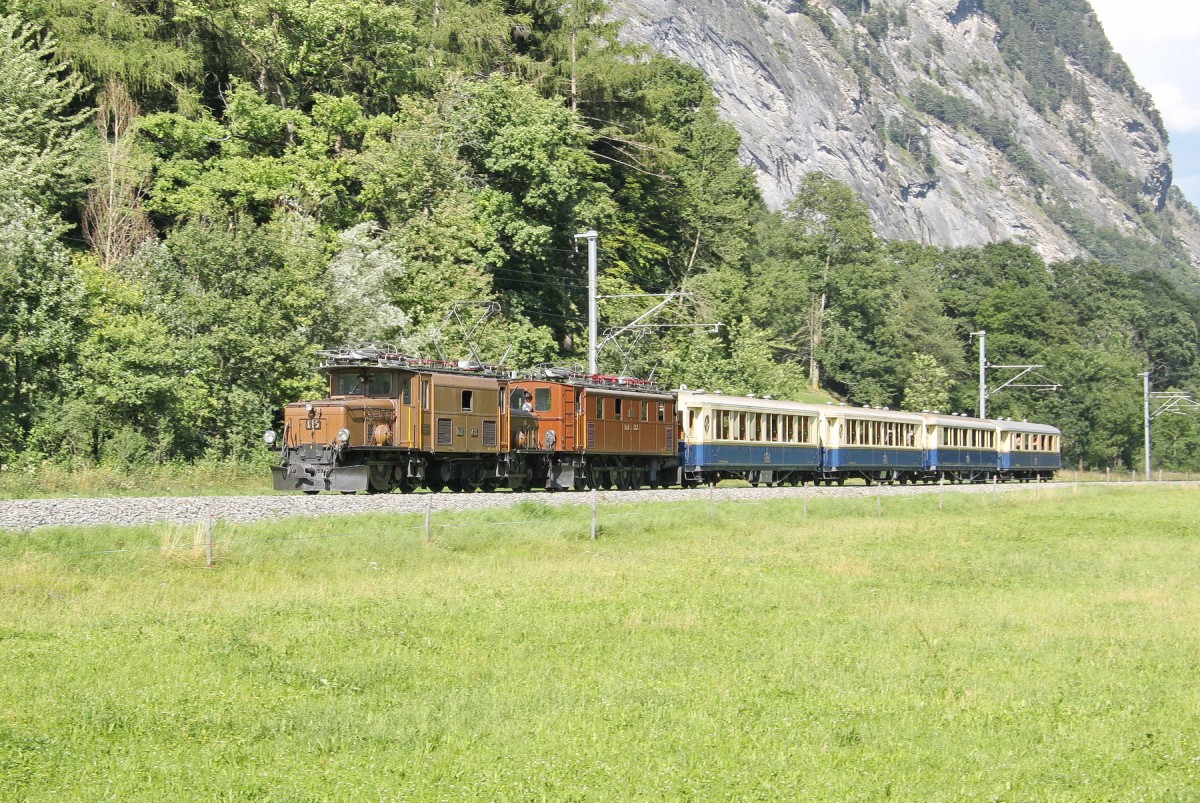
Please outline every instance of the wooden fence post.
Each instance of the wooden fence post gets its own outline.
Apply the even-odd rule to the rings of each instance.
[[[424,526],[425,544],[430,544],[432,540],[431,533],[431,518],[434,494],[431,492],[426,495],[426,506],[424,522]]]
[[[591,523],[590,536],[591,540],[596,540],[597,534],[597,507],[598,491],[594,488],[592,491],[591,506]]]
[[[214,568],[213,537],[213,513],[210,505],[205,517],[205,532],[206,554],[206,568]]]

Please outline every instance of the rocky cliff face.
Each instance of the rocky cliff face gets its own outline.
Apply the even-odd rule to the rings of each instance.
[[[787,205],[804,173],[818,170],[848,183],[868,202],[881,236],[947,246],[976,245],[1009,240],[1028,243],[1051,261],[1087,254],[1092,240],[1080,236],[1080,228],[1152,242],[1172,237],[1175,251],[1200,270],[1200,222],[1178,194],[1171,194],[1171,157],[1153,121],[1130,98],[1068,60],[1067,67],[1086,93],[1052,111],[1034,109],[1024,90],[1025,75],[1007,65],[998,45],[1000,31],[974,0],[863,0],[862,9],[891,18],[883,35],[866,30],[863,16],[847,17],[832,0],[689,0],[615,0],[613,12],[624,20],[623,37],[701,68],[715,86],[723,113],[741,133],[743,161],[755,167],[766,202],[775,209]],[[965,101],[974,114],[1006,128],[1012,143],[913,101],[920,92]]]

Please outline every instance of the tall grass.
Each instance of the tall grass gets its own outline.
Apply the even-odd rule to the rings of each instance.
[[[228,461],[205,461],[194,463],[149,464],[125,467],[86,465],[70,467],[50,463],[21,466],[4,466],[0,472],[0,499],[13,499],[47,497],[234,495],[271,492],[270,470],[265,460],[248,462]]]
[[[1200,702],[1195,681],[1200,653],[1200,526],[1192,491],[1086,488],[1012,494],[935,497],[810,501],[729,503],[604,508],[599,540],[589,541],[590,510],[523,503],[513,510],[439,515],[427,545],[421,516],[373,516],[217,526],[218,567],[206,570],[188,528],[101,528],[0,536],[0,661],[0,799],[456,799],[1185,800],[1200,790]]]

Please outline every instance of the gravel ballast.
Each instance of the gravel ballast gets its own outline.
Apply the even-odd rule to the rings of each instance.
[[[0,500],[0,529],[23,530],[55,526],[140,525],[158,522],[187,522],[203,520],[207,516],[229,522],[245,522],[296,517],[336,516],[369,513],[423,513],[431,503],[433,511],[468,510],[509,507],[523,501],[550,504],[591,505],[591,492],[535,492],[520,494],[502,492],[465,494],[344,494],[181,497],[119,497]],[[892,496],[937,493],[940,486],[878,486],[850,485],[842,487],[756,488],[745,487],[649,490],[598,492],[598,503],[603,505],[666,502],[701,501],[711,498],[716,501],[818,498],[850,498],[858,496]],[[940,488],[947,493],[981,493],[1033,491],[1036,485],[1004,484],[1000,485],[947,485]]]

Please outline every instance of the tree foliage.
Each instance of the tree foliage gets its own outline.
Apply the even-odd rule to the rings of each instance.
[[[277,0],[90,3],[83,0],[0,0],[0,11],[22,10],[0,22],[0,458],[114,462],[246,455],[285,403],[320,391],[312,367],[316,349],[351,341],[385,342],[406,350],[457,357],[472,351],[519,368],[550,361],[581,362],[587,294],[580,231],[599,230],[604,322],[629,322],[659,301],[635,296],[685,290],[660,312],[664,331],[637,330],[601,353],[602,370],[652,374],[665,384],[792,398],[838,397],[854,403],[965,412],[976,404],[975,354],[967,333],[987,329],[994,364],[1038,363],[1062,388],[1056,395],[1006,389],[989,405],[993,414],[1050,421],[1067,432],[1067,457],[1095,465],[1135,460],[1140,441],[1137,371],[1151,369],[1158,388],[1197,386],[1199,303],[1166,246],[1146,247],[1087,228],[1065,206],[1051,208],[1103,258],[1048,265],[1028,247],[1012,244],[948,249],[880,240],[865,204],[838,180],[812,173],[786,210],[768,212],[705,77],[694,67],[620,43],[616,24],[601,0],[380,0]],[[1016,15],[1011,37],[1046,39],[1119,84],[1122,74],[1067,2],[989,4],[989,13]],[[1038,169],[1006,123],[928,83],[914,97],[915,110],[970,128],[1000,149],[1036,186]],[[900,12],[839,0],[839,9],[862,26],[863,57],[853,61],[864,91],[889,77],[872,54],[907,18]],[[1023,66],[1038,102],[1082,101],[1062,78],[1054,51]],[[1200,430],[1175,421],[1155,434],[1170,465],[1188,465]],[[878,125],[929,167],[929,143],[912,113]],[[1095,162],[1111,186],[1137,199],[1119,165]],[[466,319],[500,305],[467,343],[453,313]],[[797,6],[837,33],[829,14],[803,2]]]
[[[12,200],[22,199],[53,211],[69,201],[81,190],[87,170],[82,154],[86,143],[83,127],[90,112],[75,107],[85,89],[82,80],[65,66],[53,64],[56,42],[51,36],[38,34],[35,26],[14,15],[0,16],[0,197]]]

